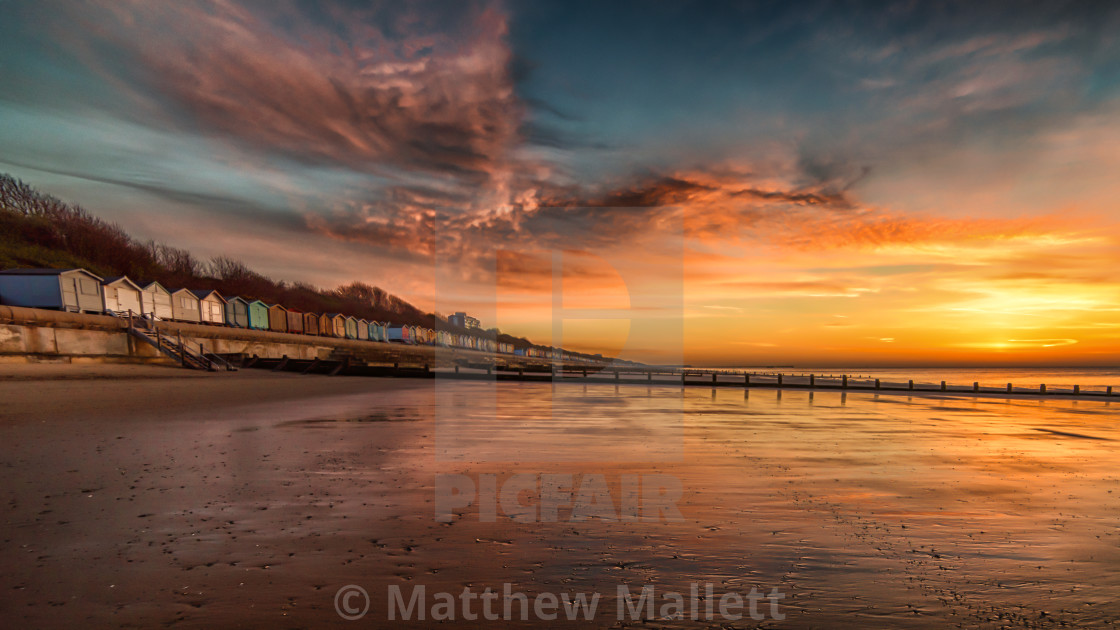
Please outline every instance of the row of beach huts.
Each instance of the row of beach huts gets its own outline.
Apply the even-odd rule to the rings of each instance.
[[[46,308],[72,312],[129,316],[257,330],[369,341],[443,346],[551,359],[560,354],[565,361],[582,361],[585,357],[556,348],[537,346],[516,349],[512,344],[498,341],[488,333],[469,334],[389,322],[370,321],[342,313],[308,313],[246,297],[224,297],[216,290],[170,289],[156,281],[136,282],[124,276],[103,278],[85,269],[15,269],[0,271],[0,304],[33,308]]]

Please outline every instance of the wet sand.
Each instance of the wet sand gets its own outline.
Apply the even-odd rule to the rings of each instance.
[[[692,582],[714,583],[718,592],[781,589],[784,620],[760,622],[771,627],[1109,627],[1120,621],[1120,439],[1116,406],[1106,403],[689,389],[662,387],[455,383],[263,373],[193,374],[172,368],[121,366],[0,366],[0,456],[5,476],[0,618],[5,626],[386,627],[387,587],[425,585],[429,593],[512,585],[522,592],[603,592],[599,618],[572,627],[616,627],[614,592],[619,583],[687,593]],[[439,474],[496,475],[500,483],[517,473],[602,474],[614,498],[625,495],[620,479],[627,474],[667,474],[682,481],[681,522],[569,522],[571,508],[560,508],[557,523],[480,522],[477,504],[459,511],[450,524],[435,521],[434,481]],[[344,621],[335,611],[334,594],[349,583],[365,587],[373,601],[360,621]],[[753,627],[759,623],[653,619],[641,627]],[[470,626],[543,625],[477,621]]]

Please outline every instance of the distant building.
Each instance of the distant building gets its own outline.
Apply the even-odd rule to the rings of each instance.
[[[479,319],[468,315],[464,312],[457,312],[448,317],[448,322],[452,325],[469,329],[481,329],[481,323]]]

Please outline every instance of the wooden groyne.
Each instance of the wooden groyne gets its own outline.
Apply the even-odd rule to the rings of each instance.
[[[468,363],[437,367],[430,364],[367,364],[350,359],[328,360],[265,359],[239,356],[225,357],[246,367],[313,374],[410,378],[433,378],[484,381],[505,381],[726,388],[884,393],[889,394],[934,394],[988,396],[1043,397],[1109,400],[1115,396],[1112,386],[1050,386],[1007,383],[999,387],[982,385],[978,382],[963,384],[941,381],[933,383],[910,380],[903,382],[886,382],[881,379],[833,375],[737,372],[689,369],[593,367],[584,365],[516,366],[496,362],[492,364]]]

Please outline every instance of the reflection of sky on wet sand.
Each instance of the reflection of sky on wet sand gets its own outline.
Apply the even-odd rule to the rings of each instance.
[[[479,457],[454,464],[437,462],[426,473],[551,472],[606,474],[617,499],[619,475],[634,471],[676,475],[684,482],[683,523],[564,523],[522,525],[477,523],[469,510],[463,523],[473,531],[497,530],[512,546],[498,550],[503,566],[514,567],[533,557],[545,563],[523,578],[539,586],[555,582],[573,590],[612,590],[619,580],[686,592],[691,582],[714,582],[726,590],[779,587],[791,597],[783,603],[792,625],[907,627],[997,623],[1001,618],[1013,626],[1103,626],[1120,615],[1115,595],[1120,589],[1120,459],[1115,409],[1107,403],[821,393],[689,389],[682,399],[676,388],[520,385],[501,386],[494,422],[469,420],[451,426],[455,437],[480,448]],[[600,442],[567,465],[553,457],[534,465],[531,455],[515,459],[520,465],[493,463],[496,454],[533,453],[537,440],[554,438],[571,431],[584,444]],[[678,462],[635,457],[633,431],[645,439],[675,422],[683,410],[683,456]],[[578,423],[566,423],[578,409]]]
[[[683,402],[676,389],[644,388],[623,392],[614,388],[529,386],[523,387],[517,384],[473,383],[438,381],[435,388],[436,454],[439,461],[510,462],[659,462],[680,460],[682,450]]]
[[[248,520],[259,532],[245,539],[283,551],[296,531],[312,536],[324,563],[303,569],[321,584],[358,583],[377,594],[390,585],[426,584],[429,592],[510,584],[524,592],[603,592],[600,627],[615,625],[615,588],[621,583],[687,593],[691,582],[713,582],[717,592],[782,589],[785,627],[1106,627],[1120,618],[1120,457],[1115,405],[1099,402],[1050,401],[716,389],[626,386],[451,383],[428,390],[412,389],[258,406],[242,418],[253,430],[228,437],[245,469],[239,479],[254,478],[275,494],[267,513],[244,506],[246,520],[292,513],[291,532]],[[617,502],[622,474],[676,475],[683,483],[682,523],[568,522],[572,509],[562,507],[556,523],[479,522],[477,504],[466,509],[450,524],[434,522],[433,479],[444,473],[496,474],[500,482],[517,473],[603,474]],[[329,496],[329,514],[303,521],[308,491]],[[658,461],[644,442],[672,435],[678,440],[673,457]],[[452,437],[471,457],[443,459],[435,451]],[[658,620],[643,627],[696,627],[693,621]],[[370,550],[349,564],[350,550]],[[467,402],[441,409],[443,400]]]

